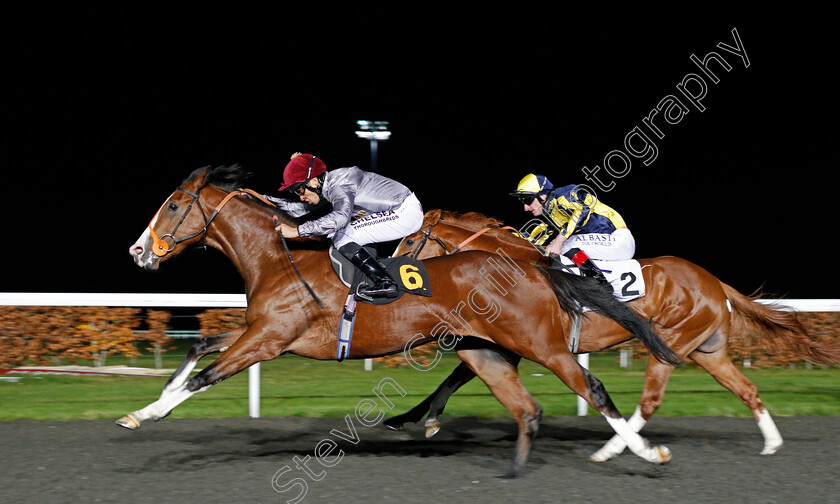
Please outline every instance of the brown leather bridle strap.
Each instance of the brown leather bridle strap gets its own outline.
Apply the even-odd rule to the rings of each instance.
[[[487,227],[475,233],[460,243],[451,251],[447,252],[447,255],[451,255],[457,252],[464,246],[468,244],[485,233],[493,229],[499,229],[510,230],[516,232],[517,230],[509,226],[505,226],[499,228],[491,227]]]
[[[255,198],[268,205],[272,207],[276,207],[278,206],[257,192],[251,189],[243,188],[238,189],[238,194],[246,194]]]

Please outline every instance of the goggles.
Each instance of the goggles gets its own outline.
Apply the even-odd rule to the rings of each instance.
[[[537,194],[531,193],[514,193],[518,200],[525,205],[529,206],[533,203],[537,196]]]

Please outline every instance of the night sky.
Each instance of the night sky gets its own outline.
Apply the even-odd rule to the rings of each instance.
[[[238,163],[256,174],[248,187],[274,195],[286,162],[294,151],[315,153],[332,169],[344,166],[370,167],[369,143],[354,136],[356,119],[388,120],[393,137],[379,146],[378,171],[413,188],[426,209],[482,212],[518,227],[530,218],[509,194],[527,172],[544,173],[557,185],[585,182],[582,169],[600,166],[602,179],[615,185],[598,196],[622,214],[637,239],[637,258],[673,255],[693,261],[746,294],[761,287],[770,297],[837,298],[837,275],[832,266],[837,175],[836,20],[820,13],[734,16],[722,12],[703,16],[583,15],[496,11],[381,17],[358,11],[336,19],[279,11],[198,13],[168,6],[166,12],[86,11],[9,14],[3,36],[3,275],[0,290],[36,292],[242,292],[242,283],[226,258],[216,251],[192,250],[154,274],[135,267],[127,251],[166,197],[196,167]],[[606,175],[604,158],[617,149],[627,154],[624,138],[637,127],[651,138],[658,152],[649,164],[634,156],[620,179]],[[642,122],[669,94],[681,98],[689,111],[675,124],[660,123],[661,139]],[[690,73],[700,74],[707,88],[699,111],[676,87]],[[689,59],[692,54],[702,59],[714,50],[732,66],[729,72],[710,64],[719,81],[716,85]],[[732,31],[736,29],[750,64],[717,45],[736,46]],[[622,167],[613,155],[613,171]]]

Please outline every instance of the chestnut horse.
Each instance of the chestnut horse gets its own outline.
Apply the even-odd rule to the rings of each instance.
[[[764,440],[763,454],[773,454],[782,446],[782,439],[771,417],[760,400],[756,386],[747,379],[730,360],[727,350],[727,338],[734,332],[748,331],[760,337],[772,338],[774,343],[813,363],[830,365],[840,359],[840,350],[836,342],[829,344],[810,338],[793,313],[756,302],[756,298],[742,295],[701,268],[685,260],[673,257],[640,260],[647,289],[646,295],[628,303],[638,313],[653,320],[660,336],[682,359],[690,357],[753,411]],[[461,214],[434,210],[426,213],[422,230],[401,240],[394,255],[410,255],[422,259],[450,255],[461,250],[494,250],[501,246],[514,258],[536,264],[548,265],[548,260],[532,245],[498,221],[477,213]],[[439,417],[452,393],[475,376],[465,362],[473,366],[506,368],[508,373],[514,372],[520,358],[496,346],[496,355],[488,348],[469,356],[469,349],[458,355],[464,360],[432,395],[408,412],[385,421],[386,425],[399,430],[404,423],[420,421],[427,412],[426,437],[434,435],[440,428]],[[674,366],[652,358],[648,362],[643,391],[636,410],[629,420],[630,425],[637,433],[661,405],[667,383]],[[628,340],[630,335],[605,318],[597,315],[583,318],[578,351],[582,353],[598,351]],[[621,453],[626,447],[619,437],[615,437],[589,458],[594,461],[605,461]]]
[[[335,358],[338,326],[348,290],[334,274],[328,252],[328,241],[303,238],[280,242],[271,217],[296,225],[295,221],[260,199],[257,193],[240,187],[243,175],[239,166],[197,169],[165,201],[129,252],[138,265],[151,271],[182,252],[188,245],[202,242],[222,251],[231,261],[244,280],[247,300],[246,324],[238,330],[198,341],[162,390],[160,399],[117,420],[118,425],[135,430],[146,420],[160,420],[186,399],[258,362],[288,353],[323,360]],[[646,460],[659,464],[671,458],[666,447],[651,446],[626,423],[597,379],[579,365],[569,350],[563,328],[581,305],[607,315],[644,342],[647,348],[664,360],[676,363],[674,355],[645,321],[598,286],[596,282],[510,260],[500,248],[495,254],[477,251],[425,261],[433,297],[406,295],[386,305],[358,304],[352,348],[347,358],[375,357],[403,351],[408,346],[426,343],[446,333],[486,341],[545,366],[601,413],[632,450]],[[538,426],[541,408],[507,369],[486,368],[480,362],[471,368],[516,418],[519,428],[515,454],[508,476],[520,474]],[[222,354],[194,376],[189,376],[199,359],[214,351]]]

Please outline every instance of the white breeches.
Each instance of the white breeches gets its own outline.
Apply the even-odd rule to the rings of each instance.
[[[579,248],[592,259],[599,260],[618,261],[632,259],[635,253],[635,240],[631,232],[626,228],[616,229],[612,234],[593,233],[573,235],[564,242],[562,249],[562,254],[573,248]]]
[[[333,246],[337,249],[346,244],[352,242],[362,245],[398,240],[418,231],[422,225],[424,218],[422,206],[416,196],[412,192],[399,207],[389,210],[369,214],[353,221],[345,228],[336,232],[333,238]]]

